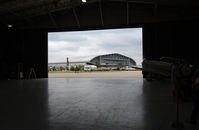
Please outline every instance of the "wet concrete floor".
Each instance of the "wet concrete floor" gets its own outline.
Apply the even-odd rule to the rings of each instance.
[[[169,81],[154,81],[149,83],[141,78],[115,78],[103,79],[91,78],[93,79],[85,78],[51,78],[51,79],[8,81],[0,81],[0,130],[174,130],[169,126],[175,118],[175,105],[172,101],[171,89],[171,85]],[[191,112],[192,103],[187,102],[180,104],[180,118],[184,123],[186,130],[199,130],[199,125],[191,125],[185,122]]]

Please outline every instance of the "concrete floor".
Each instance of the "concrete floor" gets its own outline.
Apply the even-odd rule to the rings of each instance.
[[[172,102],[171,89],[171,85],[169,81],[154,81],[150,83],[147,82],[141,78],[111,78],[107,79],[87,78],[60,78],[50,79],[11,81],[0,81],[0,100],[1,104],[0,109],[0,129],[3,130],[174,130],[170,126],[171,122],[175,119],[175,106]],[[191,108],[191,103],[184,103],[179,106],[182,108],[180,112],[180,117],[184,123],[186,130],[199,130],[199,125],[194,126],[184,122],[189,116]]]

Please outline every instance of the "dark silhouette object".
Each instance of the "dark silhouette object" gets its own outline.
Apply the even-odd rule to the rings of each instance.
[[[29,80],[33,75],[35,79],[37,79],[36,72],[35,74],[35,69],[34,68],[30,68],[28,74],[27,72],[27,76],[26,76]]]
[[[198,115],[199,111],[199,90],[197,90],[196,94],[197,92],[196,97],[196,98],[194,102],[193,107],[191,114],[189,123],[193,124],[197,124]]]
[[[79,72],[78,71],[77,65],[74,69],[75,73]]]
[[[179,119],[179,100],[180,92],[182,84],[182,78],[181,67],[180,62],[175,62],[177,63],[174,63],[172,67],[172,71],[171,75],[173,86],[174,84],[174,89],[173,94],[176,100],[176,119],[172,124],[171,126],[174,128],[179,129],[184,129],[184,125]]]
[[[178,129],[184,129],[184,125],[179,119],[179,96],[177,91],[176,100],[176,120],[172,123],[172,127]]]
[[[192,87],[193,85],[194,98],[194,102],[192,110],[190,117],[189,123],[193,124],[197,124],[197,122],[199,111],[199,67],[195,72],[192,79],[193,80],[193,84]]]

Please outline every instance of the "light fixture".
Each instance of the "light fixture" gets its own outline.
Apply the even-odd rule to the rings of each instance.
[[[14,26],[10,24],[9,23],[8,27],[11,28]]]
[[[83,4],[84,3],[88,2],[86,0],[82,0]]]

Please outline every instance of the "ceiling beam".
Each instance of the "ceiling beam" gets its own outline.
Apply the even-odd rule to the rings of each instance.
[[[82,27],[80,25],[80,23],[79,18],[78,18],[75,7],[71,8],[73,9],[73,13],[75,17],[78,28]]]
[[[0,7],[1,8],[5,9],[12,15],[21,20],[18,21],[23,20],[24,20],[31,24],[31,27],[33,27],[32,21],[27,17],[23,17],[21,16],[17,13],[8,8]],[[6,25],[10,24],[14,24],[15,21],[10,21],[13,23],[6,23]]]
[[[104,26],[104,22],[102,9],[102,5],[101,0],[99,0],[99,6],[100,14],[101,22],[102,26]]]
[[[124,2],[128,1],[130,3],[134,3],[137,4],[135,3],[140,4],[153,4],[154,2],[154,0],[149,1],[141,0],[108,0],[111,2]]]
[[[56,29],[60,28],[59,27],[56,22],[51,13],[49,13],[49,16]]]

